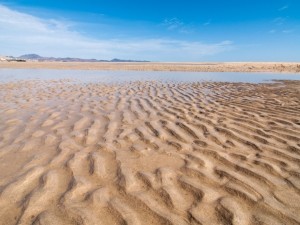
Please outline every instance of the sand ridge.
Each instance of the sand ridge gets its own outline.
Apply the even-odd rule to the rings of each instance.
[[[288,81],[260,84],[205,82],[185,83],[159,82],[155,81],[108,84],[95,83],[77,84],[67,80],[37,81],[33,80],[0,84],[0,197],[0,224],[137,224],[294,224],[300,224],[300,94],[300,81]]]
[[[26,62],[0,62],[0,68],[12,68],[35,69],[55,69],[78,70],[108,70],[141,71],[178,71],[201,72],[268,72],[291,73],[300,73],[300,62],[128,62],[120,62],[116,63],[110,62],[35,62],[30,61]]]

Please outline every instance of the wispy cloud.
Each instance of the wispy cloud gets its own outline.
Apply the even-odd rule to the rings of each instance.
[[[202,24],[205,26],[207,26],[211,24],[211,19],[206,22]]]
[[[162,24],[163,26],[167,27],[168,30],[172,30],[177,29],[183,27],[184,23],[177,18],[175,17],[170,19],[165,19]]]
[[[185,23],[176,17],[169,19],[165,19],[160,25],[164,27],[169,31],[177,32],[185,34],[190,34],[194,32],[194,27],[190,25]]]
[[[273,34],[277,33],[277,34],[281,32],[285,34],[288,34],[296,32],[295,31],[295,29],[289,29],[279,30],[271,29],[273,30],[269,30],[270,35],[271,34]]]
[[[284,5],[284,6],[278,9],[278,11],[283,11],[289,8],[289,5]]]
[[[292,33],[296,30],[290,29],[286,29],[288,30],[284,30],[281,32],[288,34],[288,33]]]
[[[88,58],[109,59],[117,57],[129,59],[145,59],[155,61],[194,61],[199,60],[203,57],[220,53],[232,49],[234,44],[230,41],[221,41],[218,43],[204,43],[200,41],[187,41],[165,38],[136,38],[114,39],[97,39],[86,36],[74,29],[73,24],[68,22],[50,19],[42,19],[29,14],[17,11],[0,4],[0,46],[1,54],[12,55],[20,55],[26,53],[35,53],[47,56],[67,56]],[[167,21],[171,30],[183,24],[179,21],[175,20]]]
[[[276,25],[275,29],[268,30],[270,31],[268,32],[273,34],[276,33],[278,34],[281,33],[288,34],[293,33],[298,30],[297,29],[293,28],[292,30],[293,26],[291,28],[291,25],[288,20],[288,17],[276,17],[272,22]]]
[[[278,17],[274,19],[273,22],[274,23],[277,25],[279,25],[279,26],[284,24],[286,20],[286,18],[282,17]]]

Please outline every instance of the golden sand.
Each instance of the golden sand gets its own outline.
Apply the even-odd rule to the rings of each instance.
[[[0,62],[0,68],[26,68],[49,69],[71,69],[94,70],[125,70],[148,71],[181,71],[204,72],[277,72],[300,73],[300,63],[262,62],[251,62],[229,63],[187,63],[189,62],[181,63],[133,63],[121,63],[105,62],[101,63],[93,62],[92,63],[86,62]]]
[[[193,224],[300,224],[300,81],[264,84],[220,83],[179,83],[137,82],[111,85],[95,83],[75,84],[65,80],[54,81],[23,81],[0,84],[0,224],[10,225],[17,224],[53,224],[57,225],[80,224],[94,225],[127,224],[145,225],[172,224],[176,225]]]

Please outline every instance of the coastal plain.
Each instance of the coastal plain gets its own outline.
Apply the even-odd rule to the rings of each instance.
[[[68,225],[83,224],[89,225],[132,224],[136,225],[163,224],[183,225],[188,224],[223,224],[227,225],[266,224],[300,224],[300,81],[278,81],[270,83],[194,82],[178,82],[140,81],[108,84],[100,83],[77,83],[67,79],[52,80],[25,80],[0,83],[0,224]],[[69,68],[80,64],[24,63],[7,64],[15,66],[42,65],[65,65]]]

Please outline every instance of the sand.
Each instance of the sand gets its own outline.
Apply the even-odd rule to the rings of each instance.
[[[86,62],[31,62],[0,62],[0,68],[23,68],[46,69],[71,69],[94,70],[125,70],[148,71],[181,71],[204,72],[269,72],[292,73],[300,73],[300,62],[289,63],[285,62],[240,62],[210,63],[192,63],[187,62],[181,63],[158,63],[154,62],[144,63],[145,62],[139,63],[118,63],[108,62],[98,63],[94,62],[90,63]]]
[[[0,224],[10,225],[15,224],[54,225],[83,224],[89,225],[132,224],[136,225],[163,224],[183,225],[188,224],[246,224],[300,224],[300,81],[293,81],[259,84],[207,82],[201,83],[163,83],[156,81],[125,83],[121,84],[73,83],[68,80],[36,81],[27,80],[0,84]]]

